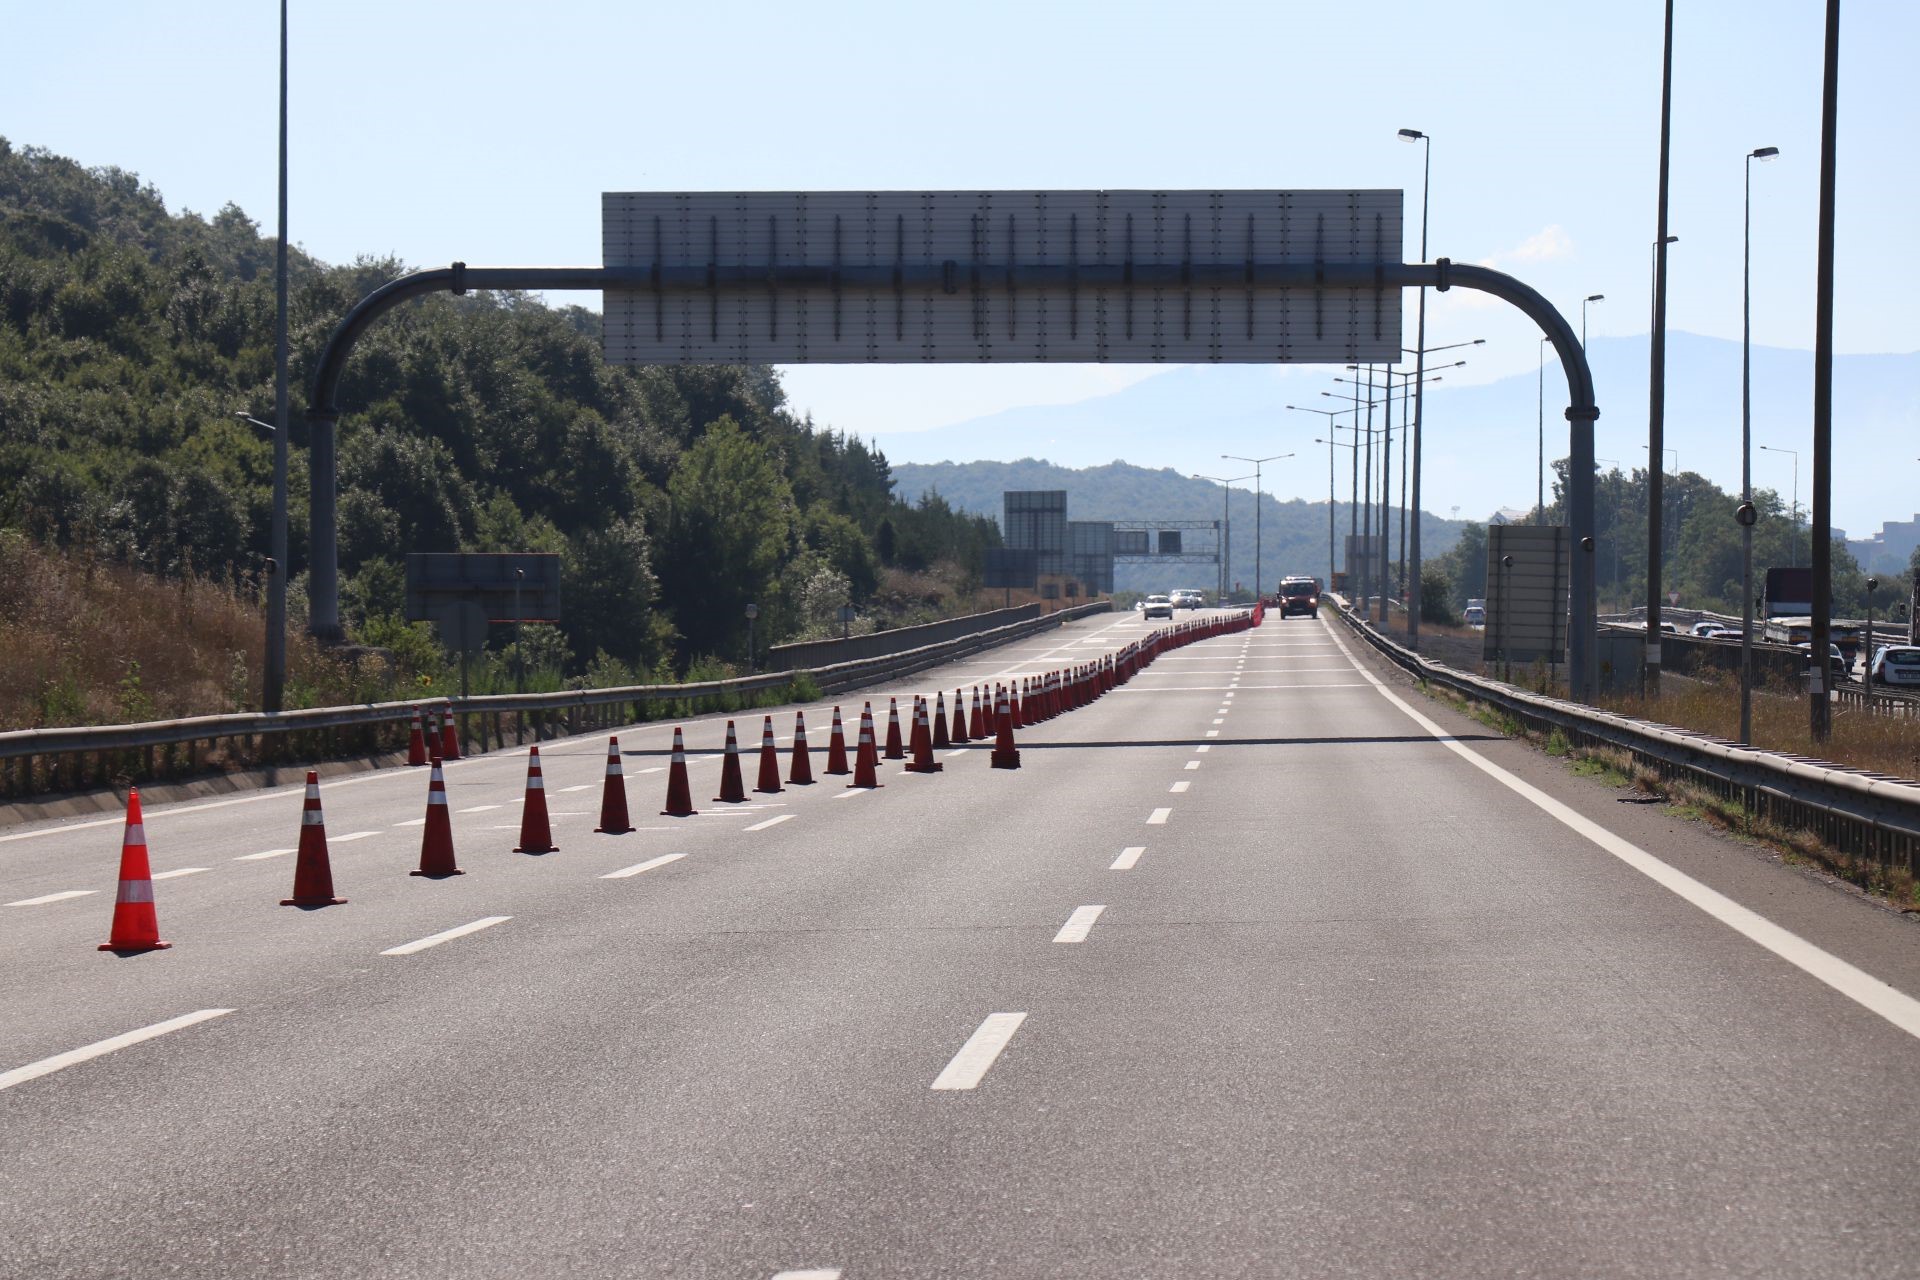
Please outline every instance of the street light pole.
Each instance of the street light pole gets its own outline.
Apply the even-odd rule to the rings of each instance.
[[[1423,407],[1425,341],[1425,305],[1426,289],[1423,285],[1419,292],[1416,343],[1415,397],[1413,435],[1413,490],[1409,505],[1414,523],[1409,555],[1414,564],[1410,574],[1412,585],[1408,600],[1408,642],[1417,650],[1418,643],[1420,542],[1419,531],[1421,456],[1424,422]],[[1430,195],[1431,137],[1416,129],[1400,129],[1397,136],[1409,143],[1419,141],[1423,147],[1422,213],[1420,257],[1423,264],[1427,261]],[[1403,570],[1407,558],[1403,555]]]
[[[1835,229],[1835,196],[1837,157],[1837,93],[1840,22],[1840,0],[1826,0],[1818,224],[1816,240],[1816,281],[1812,426],[1812,475],[1810,564],[1813,578],[1811,643],[1816,660],[1810,667],[1809,728],[1815,742],[1825,742],[1830,734],[1831,708],[1826,667],[1831,635],[1831,519],[1833,340]]]
[[[1222,561],[1220,576],[1220,602],[1225,605],[1228,594],[1228,581],[1230,577],[1230,515],[1229,502],[1232,484],[1255,477],[1251,475],[1229,478],[1196,474],[1194,478],[1217,482],[1223,486]]]
[[[1336,561],[1335,556],[1336,526],[1335,522],[1334,457],[1332,440],[1321,441],[1317,437],[1314,443],[1327,443],[1329,447],[1329,573],[1326,586],[1331,591]],[[1291,411],[1306,412],[1329,418],[1328,426],[1331,437],[1334,427],[1333,420],[1343,411],[1330,411],[1298,406],[1289,404],[1284,407]]]
[[[288,0],[281,0],[278,193],[278,234],[275,270],[275,402],[270,539],[272,567],[269,577],[261,704],[264,711],[275,712],[283,710],[286,667],[286,600],[288,576],[289,362],[288,280]]]
[[[1660,465],[1664,448],[1664,404],[1667,238],[1668,234],[1669,174],[1674,0],[1665,0],[1661,108],[1660,115],[1656,238],[1654,248],[1654,279],[1650,352],[1648,447],[1653,465],[1650,469],[1648,503],[1649,509],[1648,588],[1644,677],[1646,694],[1656,698],[1660,691],[1662,629],[1660,624],[1662,504],[1664,500],[1664,478]]]
[[[1743,599],[1743,619],[1741,675],[1740,742],[1751,745],[1752,657],[1752,635],[1754,627],[1753,537],[1755,515],[1752,504],[1751,459],[1751,390],[1750,385],[1751,297],[1751,175],[1754,160],[1767,161],[1779,156],[1778,147],[1768,146],[1749,151],[1744,164],[1743,243],[1742,428],[1742,499],[1737,518],[1742,527]]]
[[[1537,524],[1545,524],[1544,494],[1544,355],[1551,338],[1542,338],[1540,342],[1537,384],[1537,509],[1538,513]]]
[[[1279,460],[1294,457],[1293,452],[1282,455],[1274,455],[1264,458],[1253,458],[1234,455],[1221,455],[1223,459],[1245,461],[1255,466],[1256,496],[1255,503],[1256,525],[1256,567],[1254,592],[1256,605],[1262,597],[1261,532],[1261,517],[1260,494],[1261,490],[1260,469],[1265,462]]]

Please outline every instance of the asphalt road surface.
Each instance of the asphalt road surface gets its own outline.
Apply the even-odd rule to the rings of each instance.
[[[687,722],[698,818],[660,819],[670,724],[620,733],[634,834],[594,835],[605,739],[554,742],[541,749],[559,853],[514,855],[525,752],[505,751],[446,771],[462,877],[415,879],[426,771],[388,770],[323,787],[339,908],[285,909],[301,803],[299,788],[154,808],[146,815],[164,953],[103,955],[121,835],[117,821],[67,822],[0,835],[0,1050],[0,1276],[768,1276],[1893,1275],[1920,1271],[1914,1091],[1920,1076],[1920,936],[1913,923],[1583,778],[1419,697],[1362,655],[1336,621],[1270,617],[1262,628],[1181,648],[1094,705],[1021,733],[1022,769],[991,771],[983,748],[952,753],[933,777],[886,766],[873,793],[833,779],[733,806],[716,804],[722,719]],[[1099,617],[842,704],[1032,672],[1107,651],[1148,629],[1135,614]],[[811,744],[825,747],[828,714],[808,707]],[[749,754],[759,741],[758,713],[737,716]]]

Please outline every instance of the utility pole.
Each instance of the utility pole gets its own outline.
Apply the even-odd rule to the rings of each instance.
[[[1652,332],[1650,346],[1650,396],[1648,449],[1650,454],[1648,511],[1649,533],[1644,680],[1647,697],[1657,697],[1660,691],[1662,631],[1660,614],[1662,589],[1662,510],[1664,499],[1664,384],[1672,65],[1674,0],[1665,0],[1665,12],[1659,154]]]
[[[1813,583],[1811,653],[1809,668],[1809,729],[1815,742],[1826,742],[1831,730],[1831,704],[1828,692],[1831,633],[1831,469],[1834,260],[1838,53],[1840,22],[1840,0],[1828,0],[1826,13],[1817,246],[1816,317],[1814,369],[1812,518],[1810,534]]]

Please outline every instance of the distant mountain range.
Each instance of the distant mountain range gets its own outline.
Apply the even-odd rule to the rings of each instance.
[[[1020,407],[926,432],[881,433],[876,440],[901,475],[913,464],[1038,457],[1065,468],[1089,468],[1118,459],[1180,475],[1234,468],[1221,454],[1297,456],[1265,467],[1267,486],[1281,495],[1325,500],[1325,419],[1284,409],[1288,403],[1318,409],[1339,408],[1320,391],[1345,391],[1328,367],[1178,366],[1107,395],[1068,404]],[[1920,354],[1839,356],[1835,363],[1835,522],[1858,539],[1920,510]],[[1537,374],[1524,374],[1477,386],[1434,385],[1428,390],[1425,506],[1482,521],[1499,508],[1531,509],[1536,489]],[[1665,441],[1681,469],[1699,472],[1732,492],[1739,486],[1739,343],[1680,332],[1669,333]],[[1646,466],[1648,339],[1642,335],[1592,339],[1589,350],[1601,408],[1596,453],[1626,469]],[[1754,441],[1800,452],[1799,501],[1810,502],[1812,353],[1756,346],[1753,353]],[[1565,379],[1551,363],[1545,373],[1546,460],[1566,455]],[[1793,458],[1786,453],[1754,454],[1755,485],[1793,497]],[[1340,452],[1336,488],[1347,492],[1347,454]]]
[[[1059,489],[1067,491],[1069,520],[1188,521],[1230,521],[1231,581],[1253,588],[1255,577],[1255,502],[1250,482],[1224,493],[1221,486],[1167,469],[1154,470],[1119,462],[1077,469],[1028,458],[1014,461],[894,465],[895,494],[911,502],[934,490],[956,507],[1001,519],[1006,490]],[[1326,502],[1282,501],[1263,493],[1259,513],[1261,579],[1269,589],[1283,575],[1298,572],[1327,577],[1329,532]],[[1163,591],[1175,587],[1211,588],[1217,583],[1213,564],[1161,565],[1117,565],[1116,588]],[[1424,556],[1435,556],[1455,545],[1461,523],[1428,515],[1421,525]],[[1212,529],[1186,531],[1184,548],[1211,552],[1215,545]],[[1351,508],[1344,500],[1335,507],[1335,535],[1343,555]],[[1398,520],[1390,526],[1393,558],[1398,559]]]

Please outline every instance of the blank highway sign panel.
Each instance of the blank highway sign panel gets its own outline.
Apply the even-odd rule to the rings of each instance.
[[[622,364],[1003,362],[1332,363],[1397,360],[1401,346],[1399,289],[1336,289],[1296,284],[1301,266],[1399,262],[1402,244],[1401,191],[1158,191],[606,193],[603,197],[604,265],[635,269],[635,287],[605,290],[605,356]]]

